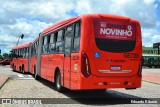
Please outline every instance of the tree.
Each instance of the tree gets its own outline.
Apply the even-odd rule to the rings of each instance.
[[[0,56],[0,60],[3,60],[3,58],[1,54]]]
[[[4,53],[3,56],[4,59],[8,59],[9,57],[8,53]]]

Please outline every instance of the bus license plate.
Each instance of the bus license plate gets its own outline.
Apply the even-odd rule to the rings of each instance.
[[[119,66],[111,66],[111,70],[116,70],[117,71],[121,70],[121,67]]]

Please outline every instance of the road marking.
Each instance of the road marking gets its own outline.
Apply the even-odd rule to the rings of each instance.
[[[16,78],[12,77],[9,79],[14,80],[34,80],[34,78]]]
[[[15,75],[10,78],[12,80],[33,80],[34,79],[32,75],[28,75],[18,74],[20,75]]]
[[[33,80],[35,78],[14,78],[14,80]]]
[[[17,76],[19,77],[25,77],[21,74],[19,75]]]

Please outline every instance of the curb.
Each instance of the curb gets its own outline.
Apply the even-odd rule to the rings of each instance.
[[[4,84],[8,81],[10,77],[8,77],[10,76],[6,77],[2,84],[0,84],[0,90],[2,88]]]

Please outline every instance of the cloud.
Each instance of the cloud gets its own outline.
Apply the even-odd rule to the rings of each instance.
[[[17,0],[13,0],[9,1],[6,1],[2,3],[2,8],[0,11],[1,14],[3,14],[0,18],[4,20],[0,22],[2,23],[8,22],[9,23],[14,23],[17,18],[22,17],[39,18],[39,17],[45,21],[46,22],[56,22],[72,16],[66,13],[70,12],[68,11],[74,10],[79,15],[89,13],[106,13],[122,15],[131,17],[140,21],[143,27],[154,26],[155,26],[156,22],[156,16],[155,11],[156,7],[154,3],[156,1],[154,0],[131,0],[133,1],[127,0],[120,1],[114,0],[102,0],[101,2],[98,0],[77,0],[73,2],[72,0],[49,0],[51,1],[40,0],[38,3],[36,0],[30,1],[32,0],[27,1]]]
[[[151,43],[158,41],[160,32],[159,34],[158,30],[156,30],[160,28],[160,21],[157,21],[157,14],[156,12],[160,5],[160,1],[156,0],[125,0],[121,1],[115,0],[64,0],[47,0],[49,1],[43,0],[8,0],[1,0],[0,3],[1,4],[0,11],[0,44],[1,48],[5,49],[5,51],[10,50],[12,46],[16,44],[18,37],[22,34],[26,35],[25,36],[23,40],[20,40],[20,43],[28,42],[33,40],[43,29],[54,23],[68,18],[73,16],[78,15],[93,13],[97,13],[114,14],[126,16],[139,20],[141,24],[142,28],[143,40],[143,44],[148,46],[153,44]]]
[[[142,30],[142,34],[143,40],[142,38],[143,45],[147,46],[151,46],[154,44],[152,43],[160,42],[160,31],[157,30],[153,28],[154,29],[144,29]]]
[[[6,25],[1,25],[0,30],[0,44],[1,48],[5,49],[3,51],[3,52],[7,52],[15,45],[16,45],[17,42],[20,35],[23,34],[24,34],[24,38],[19,40],[19,44],[25,43],[26,42],[30,42],[34,40],[43,29],[51,25],[51,24],[43,22],[38,21],[36,20],[32,21],[25,19],[17,19],[15,23],[15,24],[8,25],[4,24]]]
[[[18,19],[16,18],[28,17],[32,19],[33,18],[39,18],[39,17],[45,21],[46,22],[53,22],[64,19],[65,18],[70,17],[67,13],[67,11],[70,11],[73,7],[74,5],[71,0],[62,0],[64,1],[56,0],[52,0],[48,1],[42,0],[36,1],[38,0],[26,0],[28,1],[20,0],[9,0],[11,1],[6,1],[2,3],[2,10],[0,12],[4,14],[4,16],[0,16],[0,19],[2,19],[6,17],[6,20],[13,20]],[[5,22],[0,21],[3,23]]]

